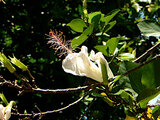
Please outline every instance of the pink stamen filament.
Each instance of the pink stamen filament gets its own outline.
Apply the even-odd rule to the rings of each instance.
[[[57,36],[53,35],[53,34],[52,30],[50,34],[60,45],[61,46],[65,49],[71,54],[72,54],[72,51],[67,48],[63,43],[63,42],[58,39]]]

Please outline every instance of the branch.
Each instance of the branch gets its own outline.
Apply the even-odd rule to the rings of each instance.
[[[147,55],[154,51],[158,46],[159,48],[160,42],[157,43],[157,44],[150,48],[144,53],[135,60],[132,62],[136,62],[137,63],[144,59]]]
[[[155,107],[160,105],[160,104],[154,104],[150,105],[147,105],[147,107]]]
[[[33,117],[40,116],[48,114],[50,114],[62,111],[76,104],[82,100],[86,95],[79,98],[79,99],[71,103],[66,106],[59,109],[54,110],[50,111],[43,112],[28,114],[24,114],[16,113],[12,113],[12,115],[20,117]],[[88,94],[87,93],[87,95],[88,95]]]
[[[19,91],[19,95],[24,95],[22,94],[31,92],[33,93],[48,94],[55,94],[64,93],[68,93],[77,92],[85,90],[86,91],[90,89],[93,89],[99,85],[103,84],[101,83],[91,84],[91,85],[79,87],[74,88],[58,89],[48,89],[34,88],[27,82],[29,81],[22,81],[25,83],[21,85],[21,86],[16,83],[12,83],[12,82],[5,80],[1,75],[0,79],[1,83],[0,81],[0,85],[8,85],[10,87],[17,89]]]
[[[123,73],[122,72],[122,76],[125,76],[129,74],[134,71],[138,70],[139,69],[145,65],[150,63],[154,61],[155,60],[160,59],[160,54],[159,54],[155,56],[151,59],[142,63],[139,65]]]
[[[78,92],[83,90],[87,91],[86,90],[92,89],[98,86],[96,85],[98,84],[92,84],[88,86],[84,86],[75,88],[59,89],[53,89],[55,90],[47,89],[39,89],[41,88],[34,89],[33,87],[32,92],[36,93],[49,94],[65,93],[76,92]]]

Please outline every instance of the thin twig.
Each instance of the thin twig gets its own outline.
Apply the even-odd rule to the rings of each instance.
[[[142,63],[135,67],[123,73],[122,72],[122,76],[125,76],[129,74],[134,71],[138,70],[139,69],[145,65],[150,63],[154,61],[155,60],[160,59],[160,54],[159,54],[155,56],[151,59]]]
[[[66,106],[59,109],[54,110],[50,111],[42,112],[30,114],[24,114],[16,113],[12,113],[12,115],[20,117],[34,117],[42,115],[50,114],[62,111],[76,104],[82,100],[85,96],[80,97],[78,100],[77,100],[71,103]]]
[[[83,90],[87,91],[86,90],[92,89],[98,86],[98,84],[92,84],[88,86],[84,86],[75,88],[59,89],[52,90],[50,89],[39,89],[41,88],[34,89],[33,87],[32,92],[38,93],[49,94],[65,93],[76,92],[78,92]]]
[[[144,53],[135,60],[132,62],[136,62],[137,63],[144,59],[146,56],[147,58],[147,55],[154,51],[156,48],[160,46],[160,42],[157,43],[157,44],[150,48]]]
[[[153,107],[160,106],[160,104],[154,104],[150,105],[147,105],[147,107]]]
[[[80,120],[83,118],[84,118],[84,117],[87,113],[87,112],[91,107],[93,104],[95,100],[95,97],[89,105],[88,108],[87,108],[79,119]]]
[[[29,69],[27,69],[27,72],[31,79],[32,79],[32,83],[34,88],[38,88],[37,87],[35,80],[35,79],[31,73]]]
[[[66,93],[79,92],[85,90],[85,91],[91,89],[92,89],[98,86],[99,85],[103,84],[101,83],[93,84],[86,86],[78,87],[74,88],[58,89],[49,89],[33,88],[27,81],[23,81],[23,82],[27,82],[27,83],[21,86],[14,83],[10,83],[12,82],[6,80],[1,76],[0,80],[1,79],[0,85],[8,85],[10,87],[17,89],[19,91],[19,95],[24,95],[22,94],[30,92],[34,93],[47,94],[51,94]]]

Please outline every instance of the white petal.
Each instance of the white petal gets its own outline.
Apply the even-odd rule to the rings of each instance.
[[[7,106],[4,111],[4,120],[8,120],[11,116],[11,107],[9,106]]]
[[[98,64],[98,66],[100,69],[101,70],[100,62],[100,58],[102,58],[102,61],[103,59],[105,63],[107,68],[108,76],[109,79],[114,77],[114,76],[108,64],[107,60],[106,60],[101,52],[96,53],[96,55],[94,51],[91,51],[90,59],[94,61]]]
[[[63,68],[65,72],[73,74],[73,75],[86,76],[93,79],[98,81],[101,82],[103,81],[102,78],[101,72],[99,68],[92,62],[90,60],[88,56],[87,47],[83,46],[82,47],[81,52],[77,53],[70,54],[63,60],[62,64],[62,68]]]
[[[4,107],[1,103],[0,106],[0,120],[2,120],[3,116],[3,112],[2,112],[4,108]]]
[[[108,65],[108,63],[105,59],[101,52],[97,52],[99,53],[95,54],[94,51],[91,51],[91,54],[89,58],[88,56],[88,52],[87,48],[88,47],[82,46],[81,51],[79,53],[75,53],[67,55],[67,57],[63,60],[62,64],[62,68],[63,68],[65,72],[73,74],[73,75],[86,76],[95,80],[99,82],[103,82],[101,70],[100,59],[101,57],[105,62],[107,67],[109,79],[110,78],[114,77],[113,74],[110,69]],[[96,62],[97,64],[94,63]]]

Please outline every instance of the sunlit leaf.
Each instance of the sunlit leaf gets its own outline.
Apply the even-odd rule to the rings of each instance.
[[[133,54],[129,53],[121,53],[123,54],[119,54],[118,58],[122,60],[131,60],[135,58],[135,56]]]
[[[86,29],[83,31],[85,32],[81,33],[88,36],[92,34],[94,27],[95,24],[94,23],[92,24]]]
[[[118,92],[113,95],[120,95],[122,99],[129,103],[130,98],[134,98],[130,95],[132,94],[130,94],[124,90],[119,90]]]
[[[137,2],[142,2],[151,3],[151,0],[137,0]]]
[[[81,36],[76,37],[72,40],[72,44],[71,45],[73,49],[74,49],[80,45],[86,40],[87,40],[88,36],[83,34],[79,35]]]
[[[90,23],[94,23],[93,22],[97,24],[100,20],[102,15],[102,13],[100,12],[92,12],[94,13],[90,13],[88,18],[88,22]]]
[[[110,21],[120,10],[119,9],[115,9],[117,10],[113,10],[110,14],[109,12],[110,15],[106,16],[104,20],[106,26]]]
[[[158,87],[159,85],[160,87],[160,81],[159,72],[157,71],[160,71],[160,60],[159,59],[157,60],[152,62],[146,65],[142,68],[142,84],[147,88],[153,88],[154,89]]]
[[[110,53],[106,51],[107,47],[106,45],[96,45],[94,48],[101,52],[105,55],[106,55],[106,56]]]
[[[109,54],[111,54],[111,56],[114,52],[118,44],[119,40],[118,38],[114,37],[110,39],[106,42],[106,45],[109,50]]]
[[[118,44],[119,40],[118,38],[114,37],[110,39],[106,42],[106,45],[99,45],[95,46],[95,50],[96,49],[101,52],[105,55],[108,56],[108,55],[112,55],[114,52]]]
[[[146,108],[147,103],[152,99],[156,97],[156,96],[160,94],[160,91],[158,90],[147,88],[148,89],[143,89],[145,90],[141,91],[141,94],[140,92],[137,98],[137,102],[138,101],[141,107],[142,108]]]
[[[144,33],[144,35],[149,37],[150,36],[159,37],[160,35],[160,26],[152,22],[150,22],[142,21],[143,22],[139,22],[137,25],[140,30],[143,35]]]
[[[87,27],[83,20],[81,19],[74,19],[69,23],[66,25],[68,26],[72,29],[77,32],[83,32],[83,30],[86,26]]]
[[[132,87],[135,92],[140,93],[144,88],[144,87],[141,82],[142,73],[142,69],[137,69],[139,70],[136,70],[132,72],[128,75],[130,82],[130,83]],[[127,71],[137,66],[138,64],[130,62],[124,62],[123,66],[124,65],[123,67],[125,67]]]
[[[113,27],[116,23],[116,21],[111,21],[113,22],[108,23],[105,27],[103,31],[103,32],[107,32],[111,29],[113,28]]]
[[[72,41],[71,45],[73,49],[74,49],[80,45],[86,40],[87,40],[87,39],[92,33],[94,28],[94,24],[92,24],[86,29],[85,29],[83,33],[79,36],[75,37]]]

